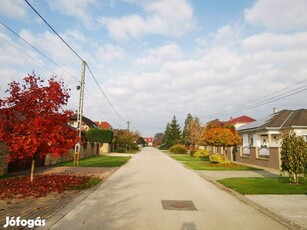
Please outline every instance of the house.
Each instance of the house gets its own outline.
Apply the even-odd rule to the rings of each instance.
[[[88,118],[84,116],[82,116],[82,125],[81,129],[85,131],[87,131],[91,128],[98,128],[98,125],[94,122]],[[75,114],[70,117],[70,121],[69,123],[72,127],[77,128],[78,128],[77,119],[77,114]]]
[[[153,146],[154,139],[151,137],[144,137],[144,139],[146,143],[147,146]]]
[[[114,129],[112,127],[108,122],[104,121],[96,121],[94,122],[100,129],[104,129],[111,130]]]
[[[232,116],[229,121],[223,122],[225,124],[233,125],[237,130],[240,127],[252,122],[256,121],[256,120],[250,117],[244,115],[236,118],[232,118]]]
[[[286,131],[291,130],[295,131],[297,135],[304,136],[305,140],[307,140],[307,109],[301,109],[297,110],[283,110],[279,112],[276,112],[268,116],[246,125],[239,128],[238,129],[239,134],[242,136],[243,146],[250,146],[259,147],[263,146],[270,147],[280,147],[281,143],[279,137]]]
[[[215,119],[207,123],[208,124],[210,124],[215,127],[221,127],[225,125],[233,125],[236,129],[251,122],[257,121],[256,120],[248,116],[244,115],[236,118],[234,118],[230,117],[230,120],[226,121],[220,121],[219,119]]]
[[[218,118],[216,119],[215,119],[206,123],[206,125],[210,125],[216,127],[222,127],[224,125],[223,122],[221,122]]]
[[[280,169],[280,151],[281,143],[280,136],[286,131],[294,131],[297,135],[302,136],[307,142],[307,109],[301,109],[297,110],[283,110],[278,113],[275,109],[274,113],[256,121],[252,122],[237,129],[239,134],[242,138],[243,143],[235,155],[233,152],[232,160],[244,163],[271,168]]]

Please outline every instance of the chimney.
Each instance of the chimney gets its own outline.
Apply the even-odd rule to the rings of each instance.
[[[274,114],[278,112],[278,108],[276,106],[275,108],[274,106],[273,111]]]

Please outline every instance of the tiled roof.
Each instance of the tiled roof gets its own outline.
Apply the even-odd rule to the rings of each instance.
[[[109,123],[105,121],[101,122],[99,121],[95,121],[95,123],[99,128],[104,129],[112,129],[112,127]]]
[[[238,131],[251,130],[255,130],[255,129],[259,130],[268,129],[284,129],[298,127],[302,127],[307,128],[307,109],[300,109],[298,110],[283,110],[279,112],[275,113],[272,114],[266,117],[250,123],[239,128]]]
[[[250,117],[243,115],[245,116],[242,116],[235,118],[229,120],[229,121],[223,123],[231,124],[234,125],[240,123],[248,123],[256,121],[256,120]]]

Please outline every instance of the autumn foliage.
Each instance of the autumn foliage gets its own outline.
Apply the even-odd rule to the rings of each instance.
[[[215,146],[220,146],[224,147],[240,145],[242,141],[236,130],[230,128],[220,127],[214,127],[216,128],[212,128],[206,131],[205,135],[205,139],[207,143],[207,144]]]
[[[58,82],[53,76],[46,85],[43,80],[33,74],[25,77],[23,85],[14,81],[9,84],[8,97],[0,100],[0,142],[5,142],[9,150],[9,160],[18,159],[33,158],[37,156],[43,157],[49,153],[56,157],[67,154],[68,150],[73,147],[78,139],[77,132],[68,126],[68,122],[72,112],[62,108],[67,104],[69,97],[69,89],[65,88],[63,82]]]
[[[38,197],[42,197],[47,195],[48,193],[53,192],[61,193],[69,189],[74,189],[82,184],[87,183],[90,179],[90,177],[69,175],[37,175],[35,181],[31,182],[29,177],[16,177],[3,180],[0,180],[0,199],[9,198],[15,198]]]

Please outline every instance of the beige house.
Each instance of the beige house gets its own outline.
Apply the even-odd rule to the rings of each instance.
[[[262,119],[252,122],[237,129],[242,139],[243,143],[236,153],[232,153],[232,160],[253,165],[256,165],[271,168],[280,169],[280,151],[281,143],[280,136],[286,131],[293,130],[297,135],[302,136],[307,142],[307,109],[301,109],[297,110],[283,110],[279,112],[276,112]]]

